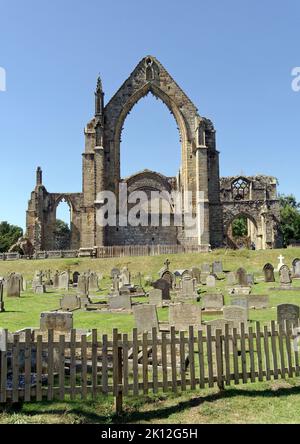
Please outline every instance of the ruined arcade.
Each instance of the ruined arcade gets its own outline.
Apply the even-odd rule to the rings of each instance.
[[[246,217],[248,221],[248,237],[257,249],[275,248],[281,246],[279,227],[279,202],[277,196],[277,183],[275,178],[266,176],[220,178],[219,169],[219,152],[216,146],[216,134],[212,121],[199,115],[197,109],[157,59],[151,56],[143,58],[128,78],[106,105],[104,101],[104,93],[101,80],[98,79],[95,95],[95,115],[85,128],[85,148],[82,157],[82,193],[49,193],[43,184],[41,168],[36,169],[36,184],[29,201],[26,220],[27,234],[36,251],[55,250],[55,228],[57,207],[63,199],[69,204],[71,216],[71,233],[69,249],[78,250],[84,254],[95,250],[99,247],[114,245],[197,245],[204,251],[213,248],[228,246],[234,248],[238,247],[231,236],[231,223],[240,216]],[[181,167],[179,172],[174,171],[174,177],[167,177],[157,172],[145,170],[123,179],[120,174],[120,142],[123,125],[127,115],[137,102],[150,92],[162,101],[169,109],[175,119],[180,133],[181,151]],[[97,222],[97,211],[103,203],[98,198],[100,192],[107,190],[118,196],[120,184],[126,184],[128,192],[143,190],[150,197],[151,191],[176,191],[183,194],[191,190],[193,198],[192,205],[194,215],[198,212],[200,203],[198,191],[201,191],[201,228],[191,234],[182,227],[174,226],[118,226],[102,227]]]

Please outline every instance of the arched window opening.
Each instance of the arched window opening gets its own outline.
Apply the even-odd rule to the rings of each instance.
[[[233,199],[236,200],[242,200],[249,199],[250,195],[250,186],[248,181],[242,178],[240,178],[232,182],[232,191]]]
[[[227,242],[231,248],[237,249],[246,248],[251,249],[255,249],[258,247],[257,242],[257,227],[253,220],[247,215],[242,214],[235,217],[231,222],[228,227],[227,234]]]
[[[69,250],[71,243],[71,207],[68,201],[64,197],[58,204],[56,208],[55,232],[55,249],[60,250]]]

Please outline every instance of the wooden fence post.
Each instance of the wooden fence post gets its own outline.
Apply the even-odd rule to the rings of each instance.
[[[121,340],[121,335],[119,334],[117,329],[113,329],[113,364],[115,368],[113,370],[113,375],[115,403],[115,411],[117,415],[122,414],[123,408],[123,390],[122,386],[123,378],[123,370],[122,366],[123,362],[123,350],[122,346],[119,346],[119,340]]]
[[[217,384],[220,391],[224,390],[224,386],[223,367],[223,357],[222,336],[222,330],[218,329],[216,329],[216,351],[217,371]]]
[[[6,403],[7,387],[7,351],[8,335],[8,331],[5,329],[0,329],[0,403]]]

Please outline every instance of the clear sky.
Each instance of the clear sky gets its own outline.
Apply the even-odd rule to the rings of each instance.
[[[0,0],[0,66],[6,70],[7,90],[0,93],[0,141],[1,157],[0,190],[0,218],[24,227],[27,202],[35,183],[35,169],[39,164],[43,170],[45,187],[51,192],[70,192],[81,191],[81,154],[84,148],[83,128],[94,113],[94,92],[97,75],[101,74],[106,102],[110,98],[145,55],[152,54],[161,62],[198,108],[200,114],[213,120],[217,131],[217,143],[220,153],[221,175],[252,174],[264,173],[278,177],[280,193],[295,193],[299,201],[300,129],[300,94],[291,90],[292,69],[300,65],[300,4],[298,0],[263,0],[184,0],[107,0]],[[147,168],[169,175],[176,175],[180,160],[179,136],[174,119],[164,105],[150,95],[138,103],[125,122],[121,146],[122,174],[126,175]]]

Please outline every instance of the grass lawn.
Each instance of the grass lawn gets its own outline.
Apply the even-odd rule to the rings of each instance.
[[[284,380],[247,384],[227,388],[222,393],[215,389],[207,389],[175,395],[165,394],[124,398],[124,415],[118,418],[114,416],[112,397],[101,397],[96,400],[71,402],[31,403],[19,407],[3,408],[0,417],[0,423],[114,423],[118,422],[135,423],[245,423],[300,423],[300,380],[295,378]],[[108,294],[111,283],[110,278],[110,269],[127,265],[133,277],[134,283],[138,284],[137,272],[141,272],[144,277],[149,275],[155,280],[158,276],[158,271],[168,256],[171,262],[170,270],[188,268],[221,259],[225,270],[232,271],[242,266],[249,272],[254,273],[258,283],[253,286],[252,294],[270,294],[270,309],[250,310],[250,320],[266,322],[276,318],[276,305],[286,302],[300,305],[300,291],[270,291],[270,287],[278,286],[278,282],[269,284],[260,281],[263,266],[267,261],[276,266],[278,262],[277,258],[281,253],[285,258],[285,263],[290,266],[293,259],[300,256],[300,248],[283,250],[254,251],[242,250],[237,252],[220,250],[205,254],[183,254],[148,257],[133,257],[110,259],[68,259],[28,261],[4,261],[0,263],[0,276],[4,276],[10,271],[21,272],[26,280],[31,280],[35,270],[56,270],[85,271],[89,269],[101,273],[103,278],[100,282],[101,290],[91,296],[96,301]],[[0,328],[7,328],[12,331],[27,327],[39,327],[40,312],[59,308],[59,299],[64,292],[49,292],[43,295],[32,294],[29,286],[27,291],[22,293],[21,298],[5,298],[5,312],[0,314]],[[108,313],[87,312],[79,310],[74,312],[74,328],[97,328],[99,332],[111,334],[113,328],[117,328],[122,332],[130,332],[134,326],[133,315],[124,313]],[[229,296],[225,293],[226,281],[217,281],[217,286],[225,294],[225,302],[229,304]],[[158,310],[160,321],[168,320],[168,308]],[[300,281],[293,281],[294,287],[300,287]],[[205,314],[204,320],[213,319]],[[205,287],[201,287],[202,293],[206,291]]]

